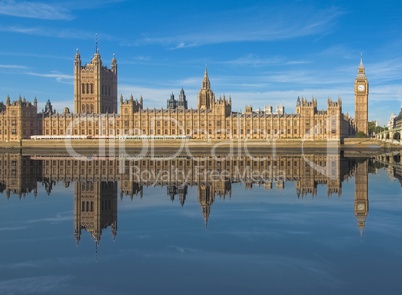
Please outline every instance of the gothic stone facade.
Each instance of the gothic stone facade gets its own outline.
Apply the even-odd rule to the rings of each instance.
[[[29,139],[31,135],[56,136],[83,135],[91,137],[150,136],[162,138],[166,137],[187,136],[193,139],[254,139],[258,140],[281,139],[330,140],[339,141],[353,133],[353,120],[342,113],[342,102],[339,98],[335,101],[327,99],[327,110],[317,110],[317,99],[296,98],[296,112],[288,115],[282,111],[274,113],[270,107],[257,111],[248,105],[243,112],[232,112],[232,100],[224,96],[216,98],[212,90],[207,70],[205,70],[196,109],[188,109],[185,93],[182,88],[178,102],[172,96],[168,103],[168,109],[145,109],[142,97],[138,100],[131,97],[127,99],[120,98],[120,109],[117,113],[117,60],[113,57],[110,69],[103,65],[100,53],[96,52],[90,64],[82,66],[80,56],[77,50],[74,62],[74,114],[66,107],[62,113],[58,113],[53,110],[49,100],[44,111],[38,114],[36,102],[32,104],[20,98],[17,102],[1,104],[0,111],[0,140],[9,141]],[[359,86],[361,81],[362,63],[359,67]],[[358,122],[362,122],[363,118],[360,114]]]

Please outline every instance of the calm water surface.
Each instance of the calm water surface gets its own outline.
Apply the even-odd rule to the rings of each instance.
[[[16,154],[0,154],[0,235],[0,294],[277,294],[401,294],[400,282],[402,275],[402,211],[401,170],[398,156],[379,156],[371,158],[347,158],[336,155],[261,155],[251,158],[240,156],[229,159],[204,158],[152,159],[127,159],[95,158],[91,160],[76,160],[66,157],[39,157]]]

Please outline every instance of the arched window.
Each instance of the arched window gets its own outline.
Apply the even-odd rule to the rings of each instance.
[[[93,83],[90,84],[91,90],[91,94],[95,93],[94,92],[94,88],[93,85],[94,87]]]
[[[86,83],[86,93],[89,93],[89,83]]]
[[[82,108],[81,112],[85,113],[86,111],[85,104],[82,104]]]
[[[86,84],[82,83],[82,94],[85,94],[85,85]]]
[[[95,106],[91,105],[90,106],[91,113],[95,112],[94,111],[94,107]]]
[[[88,104],[86,105],[87,113],[91,113],[90,109],[90,105]]]

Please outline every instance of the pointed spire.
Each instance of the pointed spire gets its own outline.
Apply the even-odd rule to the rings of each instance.
[[[361,52],[360,64],[359,65],[359,69],[363,68],[364,70],[364,66],[362,57],[362,53]]]
[[[202,87],[204,89],[210,89],[210,79],[209,81],[207,66],[205,66],[205,68]]]
[[[365,68],[363,64],[362,56],[362,52],[361,54],[360,63],[358,69],[358,75],[356,75],[360,78],[364,78],[366,77],[365,74]]]
[[[98,45],[98,35],[96,32],[96,48],[95,52],[98,53],[99,52]]]
[[[97,239],[95,242],[95,262],[98,262],[98,250],[99,242]]]
[[[75,57],[76,59],[80,59],[80,56],[78,48],[76,48],[76,53]]]

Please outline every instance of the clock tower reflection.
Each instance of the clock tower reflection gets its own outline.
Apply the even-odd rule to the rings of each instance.
[[[355,215],[357,219],[358,225],[361,235],[365,227],[365,222],[367,217],[369,204],[368,199],[368,160],[358,160],[356,165],[355,176],[355,194],[354,209]]]

